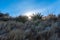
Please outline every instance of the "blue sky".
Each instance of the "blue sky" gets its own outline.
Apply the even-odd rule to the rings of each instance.
[[[4,13],[6,13],[6,12],[10,14],[10,16],[16,16],[27,13],[32,11],[33,12],[41,12],[42,15],[48,15],[49,13],[53,13],[57,15],[58,14],[60,13],[60,0],[0,0],[0,11]]]

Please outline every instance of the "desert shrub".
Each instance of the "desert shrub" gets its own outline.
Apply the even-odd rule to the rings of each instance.
[[[58,14],[58,18],[60,18],[60,14]]]
[[[28,20],[26,16],[21,16],[14,18],[17,20],[15,21],[23,22],[24,23]]]
[[[9,21],[9,18],[3,18],[0,20],[5,21]]]
[[[57,19],[56,15],[52,14],[50,14],[46,17],[50,18],[48,19],[54,22],[58,21],[57,20]]]
[[[0,17],[4,16],[2,15],[4,14],[0,12]]]
[[[38,14],[33,14],[32,19],[33,20],[35,20],[40,19],[38,20],[42,19],[42,17],[41,13],[36,13]]]
[[[24,36],[24,32],[22,30],[18,29],[14,30],[11,30],[13,31],[9,32],[8,36],[8,40],[23,40]]]
[[[56,28],[60,28],[60,22],[57,22],[52,25],[52,26]]]
[[[57,17],[59,19],[56,21],[60,21],[60,15],[59,13]]]
[[[9,19],[9,14],[8,13],[4,14],[5,13],[0,13],[0,21],[8,21]]]
[[[36,20],[35,22],[34,20],[35,26],[39,26],[38,25],[41,21],[40,20]]]

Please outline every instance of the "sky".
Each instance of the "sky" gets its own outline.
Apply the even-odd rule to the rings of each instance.
[[[38,12],[42,14],[43,15],[47,15],[51,13],[58,15],[60,12],[60,0],[0,0],[0,12],[7,13],[9,13],[11,17],[12,16],[19,16],[20,15],[27,14],[32,13],[30,14],[34,13],[38,13]]]

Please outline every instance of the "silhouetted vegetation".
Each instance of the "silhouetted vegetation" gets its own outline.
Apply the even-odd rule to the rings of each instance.
[[[60,14],[57,16],[53,14],[50,14],[46,16],[44,16],[39,13],[38,12],[35,16],[34,13],[32,17],[31,15],[32,20],[31,18],[29,21],[27,16],[23,16],[21,15],[17,17],[15,17],[15,18],[10,16],[8,13],[4,14],[5,13],[0,13],[0,40],[58,40],[59,37],[60,39],[59,34],[60,36]],[[57,36],[56,37],[56,35],[57,35]]]
[[[18,16],[20,17],[16,17],[15,20],[21,22],[25,23],[28,19],[27,16]]]
[[[40,14],[42,13],[36,13],[38,14],[33,14],[32,19],[33,20],[41,19],[39,20],[41,20],[43,15]]]

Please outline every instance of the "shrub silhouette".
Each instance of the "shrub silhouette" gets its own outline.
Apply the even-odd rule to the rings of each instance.
[[[28,19],[27,20],[27,16],[20,16],[16,18],[15,17],[16,21],[17,21],[25,23]]]
[[[9,14],[8,13],[4,14],[5,13],[0,13],[0,20],[3,21],[8,21],[9,19]]]
[[[42,17],[41,13],[36,13],[38,14],[33,14],[32,19],[33,20],[42,19]]]

